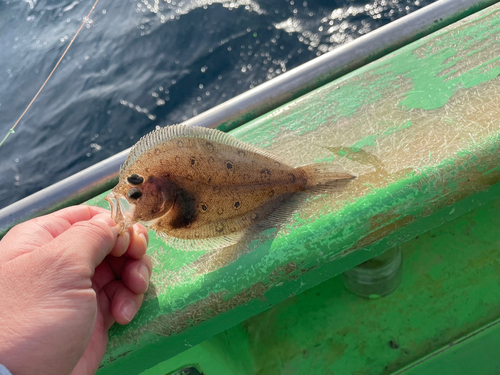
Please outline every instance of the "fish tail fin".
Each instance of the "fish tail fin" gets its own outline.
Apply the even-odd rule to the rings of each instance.
[[[352,180],[357,177],[345,172],[339,171],[339,167],[328,163],[318,163],[298,167],[305,172],[307,181],[305,189],[307,191],[322,193],[338,190],[343,188]]]

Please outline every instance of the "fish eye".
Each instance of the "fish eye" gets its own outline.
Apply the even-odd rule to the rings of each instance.
[[[136,174],[132,174],[131,176],[127,177],[127,181],[131,184],[133,185],[137,185],[141,184],[144,180],[144,178]]]
[[[133,188],[129,190],[127,194],[129,198],[134,199],[138,199],[142,196],[142,192],[137,188]]]

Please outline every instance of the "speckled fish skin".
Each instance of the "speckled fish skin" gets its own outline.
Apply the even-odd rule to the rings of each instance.
[[[141,222],[161,234],[168,244],[186,249],[212,248],[228,246],[241,240],[252,228],[269,226],[278,221],[280,210],[296,193],[323,186],[335,186],[335,181],[344,182],[354,177],[346,173],[325,171],[322,165],[295,167],[264,151],[237,140],[232,136],[213,129],[193,128],[182,125],[174,125],[153,132],[142,138],[132,149],[126,162],[122,168],[118,184],[106,198],[111,205],[113,219],[125,229],[136,222]]]

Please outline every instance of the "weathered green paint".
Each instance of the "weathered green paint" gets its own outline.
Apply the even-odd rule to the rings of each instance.
[[[391,295],[375,300],[362,299],[346,291],[340,279],[332,280],[286,301],[269,311],[249,319],[243,325],[249,333],[250,349],[259,375],[308,375],[313,367],[318,374],[325,373],[376,375],[392,374],[403,366],[439,349],[500,317],[500,231],[500,198],[491,203],[456,219],[402,245],[404,264],[404,277],[401,286]],[[456,366],[435,374],[485,374],[481,369],[495,364],[500,367],[498,353],[488,362],[472,361],[475,354],[471,353],[471,364],[477,371],[456,371]],[[409,374],[429,375],[433,372],[415,371]],[[498,347],[489,350],[483,346],[483,351],[492,354]],[[398,348],[391,348],[391,340]]]
[[[313,80],[306,83],[287,93],[286,100],[291,101],[298,98],[314,89],[318,88],[356,69],[392,52],[406,44],[424,37],[442,28],[466,17],[492,4],[496,0],[485,0],[469,6],[469,8],[464,12],[457,11],[454,15],[451,15],[445,19],[436,19],[432,25],[423,26],[421,32],[417,33],[411,40],[402,40],[398,43],[389,45],[384,49],[379,50],[378,52],[365,55],[362,61],[351,63],[332,71],[327,72]],[[229,119],[222,122],[217,128],[226,132],[233,130],[237,127],[250,121],[263,114],[276,108],[285,98],[273,98],[265,103],[259,103],[258,107],[230,117]],[[473,49],[469,54],[476,53]]]
[[[398,126],[391,126],[386,129],[378,134],[370,135],[353,144],[349,149],[354,152],[359,152],[363,147],[368,146],[376,146],[376,141],[408,127],[411,126],[411,121],[407,121],[407,122]],[[349,154],[342,150],[338,153],[341,157]]]
[[[288,104],[275,111],[272,124],[269,120],[269,116],[263,116],[252,123],[258,134],[254,134],[245,127],[235,131],[242,134],[242,139],[262,147],[267,147],[279,140],[279,134],[285,130],[302,134],[313,131],[323,124],[333,122],[359,114],[366,114],[362,107],[378,104],[381,100],[396,99],[402,110],[420,109],[429,110],[443,107],[455,92],[476,86],[496,78],[500,73],[500,65],[494,38],[500,31],[497,13],[491,7],[477,15],[453,25],[453,30],[449,27],[437,32],[430,37],[421,40],[402,48],[395,53],[382,58],[339,79],[312,94],[306,95],[292,106]],[[350,120],[351,126],[364,127],[362,122],[355,125]],[[313,94],[316,100],[310,100]]]
[[[247,373],[224,369],[230,364],[238,361],[251,370],[250,374],[269,375],[349,374],[356,375],[446,375],[469,374],[496,375],[500,373],[500,326],[498,305],[500,300],[500,198],[400,245],[405,260],[403,281],[399,288],[389,296],[373,300],[360,298],[347,291],[339,276],[329,280],[262,313],[143,373],[147,375],[167,374],[176,367],[196,362],[206,375],[242,375]],[[213,364],[211,360],[221,350],[231,350],[231,355]],[[231,340],[231,349],[226,346],[224,339]]]
[[[152,235],[150,253],[154,261],[153,285],[139,314],[130,325],[113,328],[108,352],[103,362],[102,373],[138,373],[292,296],[302,292],[394,246],[443,223],[500,195],[500,108],[498,104],[500,89],[496,76],[500,62],[494,59],[500,55],[500,45],[494,41],[500,36],[500,7],[496,6],[400,50],[292,102],[234,131],[236,137],[267,149],[299,164],[334,159],[336,164],[359,177],[341,193],[311,198],[279,234],[272,230],[248,249],[235,247],[221,251],[181,252],[164,245]],[[90,203],[103,204],[101,196]],[[436,100],[431,103],[427,100],[429,94]]]
[[[206,341],[191,348],[169,360],[141,373],[141,375],[162,375],[174,373],[178,369],[193,365],[197,366],[200,370],[204,371],[204,375],[254,375],[255,371],[254,360],[251,355],[247,333],[243,326],[239,325],[232,329],[217,335],[211,339]]]

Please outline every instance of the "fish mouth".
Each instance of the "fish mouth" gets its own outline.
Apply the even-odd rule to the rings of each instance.
[[[119,194],[115,194],[112,192],[106,195],[104,199],[109,203],[111,212],[111,217],[120,227],[118,234],[121,234],[131,226],[137,222],[137,220],[134,220],[135,209],[135,205],[130,203],[123,195]]]

